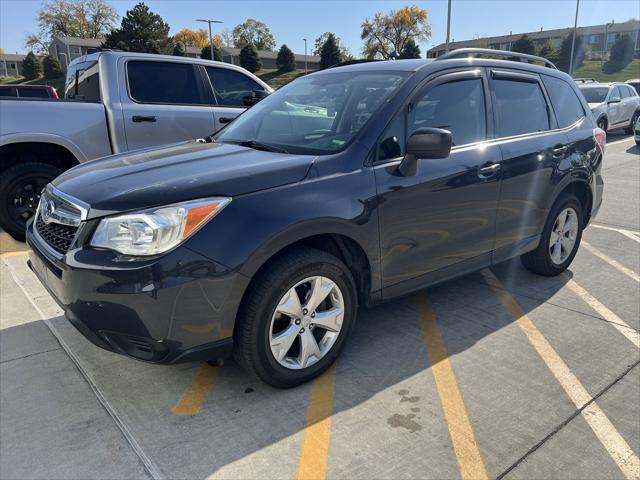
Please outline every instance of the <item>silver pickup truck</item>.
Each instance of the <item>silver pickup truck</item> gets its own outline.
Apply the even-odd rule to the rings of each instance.
[[[266,83],[240,67],[225,63],[182,57],[107,51],[79,57],[68,66],[64,98],[59,100],[3,98],[0,102],[0,226],[14,237],[23,239],[26,220],[36,211],[41,188],[63,171],[82,162],[112,154],[209,136],[273,90]]]

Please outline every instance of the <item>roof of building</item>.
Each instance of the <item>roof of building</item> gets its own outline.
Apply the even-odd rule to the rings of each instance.
[[[64,44],[69,45],[77,46],[90,47],[96,48],[101,46],[104,40],[100,38],[87,38],[67,36],[56,36],[55,38]]]
[[[21,54],[0,54],[0,61],[23,61],[26,56],[27,55]]]
[[[525,34],[532,40],[554,38],[562,38],[572,32],[573,28],[569,27],[560,29],[544,30],[498,36],[484,37],[476,39],[450,42],[450,49],[464,48],[477,46],[478,42],[499,43],[513,43]],[[640,20],[630,20],[626,22],[610,24],[606,29],[608,33],[615,33],[624,32],[632,30],[640,30]],[[577,32],[579,36],[591,34],[604,33],[606,24],[592,26],[578,27]],[[429,49],[429,52],[441,50],[447,46],[444,42]]]

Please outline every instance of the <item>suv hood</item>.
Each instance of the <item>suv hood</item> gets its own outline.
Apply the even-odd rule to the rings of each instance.
[[[59,190],[90,205],[88,219],[124,211],[134,210],[212,196],[235,196],[297,182],[305,177],[315,157],[307,155],[295,155],[261,151],[232,144],[203,143],[192,141],[159,148],[146,149],[112,156],[79,165],[57,177],[52,183]]]

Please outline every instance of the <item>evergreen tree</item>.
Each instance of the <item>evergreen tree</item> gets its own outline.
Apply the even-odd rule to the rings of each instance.
[[[403,50],[400,54],[399,59],[416,59],[421,58],[421,52],[419,47],[413,39],[409,39],[405,44]]]
[[[247,70],[253,73],[258,71],[262,68],[262,64],[256,49],[253,44],[247,44],[241,49],[239,57],[240,59],[240,65]]]
[[[59,78],[64,76],[64,71],[59,61],[55,57],[48,55],[43,59],[42,63],[44,75],[45,79],[52,79]]]
[[[320,68],[323,69],[328,68],[332,66],[341,62],[342,58],[340,50],[335,36],[331,33],[329,33],[326,40],[323,45],[320,52]]]
[[[511,47],[511,51],[526,54],[535,55],[536,51],[534,43],[531,40],[528,35],[524,34],[517,40],[513,43]]]
[[[547,59],[554,63],[558,62],[559,51],[551,46],[551,45],[548,41],[541,46],[537,52],[537,55]]]
[[[632,61],[634,52],[634,41],[627,35],[622,35],[616,40],[611,49],[609,61],[606,62],[603,66],[603,71],[608,74],[617,72],[621,70]]]
[[[222,52],[220,48],[216,45],[214,43],[213,54],[213,60],[211,57],[211,50],[210,45],[207,45],[201,49],[201,58],[206,59],[218,61],[222,61]]]
[[[563,39],[560,49],[556,66],[561,70],[568,72],[570,66],[572,38],[572,32]],[[573,69],[574,72],[582,65],[585,57],[585,53],[581,37],[576,35],[574,48]]]
[[[33,52],[29,52],[23,61],[22,70],[23,75],[26,80],[30,80],[38,78],[41,74],[42,68],[40,61],[38,60]]]
[[[169,26],[160,16],[150,11],[149,7],[142,2],[134,6],[131,10],[127,11],[121,22],[121,27],[111,31],[106,37],[102,47],[109,48],[113,48],[127,51],[149,53],[161,53],[170,51]]]
[[[182,43],[181,42],[177,42],[174,47],[172,53],[173,56],[182,56],[182,57],[186,56],[186,51]]]
[[[284,43],[279,50],[276,62],[279,71],[284,72],[290,72],[295,70],[296,66],[295,57],[292,51]]]

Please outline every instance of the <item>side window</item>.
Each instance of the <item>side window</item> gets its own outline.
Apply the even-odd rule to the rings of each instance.
[[[406,120],[405,108],[395,116],[395,118],[387,128],[378,145],[377,154],[377,160],[379,161],[390,160],[404,156],[405,150],[406,132],[406,128],[405,124]]]
[[[15,96],[15,95],[12,90],[12,87],[6,86],[0,86],[0,96]]]
[[[206,103],[202,101],[193,65],[186,63],[180,63],[145,61],[128,61],[127,66],[127,75],[130,94],[133,100],[143,103],[172,104],[189,104],[194,105]]]
[[[494,79],[492,83],[495,100],[494,108],[498,125],[498,137],[504,137],[549,130],[550,126],[547,106],[545,98],[538,82],[533,82],[502,79]]]
[[[620,86],[622,87],[619,87],[622,93],[622,98],[628,98],[634,96],[634,95],[630,87],[624,86]]]
[[[35,98],[48,98],[49,96],[47,91],[43,89],[29,88],[23,88],[17,87],[18,96],[28,98],[26,97]]]
[[[252,96],[254,90],[264,90],[261,86],[250,78],[239,72],[230,69],[210,67],[205,67],[214,90],[218,105],[229,106],[245,106],[244,97]]]
[[[571,125],[581,118],[585,116],[585,113],[582,104],[571,86],[563,80],[547,75],[541,75],[542,79],[550,99],[560,128],[563,128]]]
[[[622,98],[622,96],[619,88],[616,85],[611,91],[608,98],[610,100],[616,97],[621,98]]]
[[[413,102],[412,107],[408,120],[408,135],[420,128],[431,127],[446,129],[452,133],[453,145],[465,145],[486,139],[486,116],[484,92],[482,79],[475,78],[450,82],[437,85],[430,89],[420,98]]]

